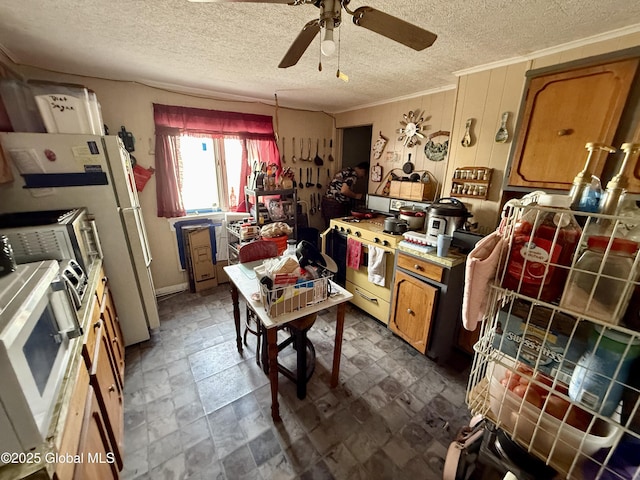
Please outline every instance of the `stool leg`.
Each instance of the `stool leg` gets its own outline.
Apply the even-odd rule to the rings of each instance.
[[[297,351],[297,370],[296,374],[297,378],[296,382],[297,388],[297,397],[302,400],[306,397],[307,370],[306,337],[306,330],[295,330],[295,343]]]
[[[263,334],[261,322],[257,319],[256,320],[256,328],[257,336],[256,334],[257,339],[256,344],[256,362],[259,367],[261,363],[261,346],[262,336]]]

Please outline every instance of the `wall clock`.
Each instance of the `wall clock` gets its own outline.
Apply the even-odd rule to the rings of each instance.
[[[411,147],[421,144],[420,139],[424,139],[424,135],[421,132],[423,128],[424,117],[419,114],[419,112],[409,111],[408,113],[403,115],[403,120],[400,121],[401,127],[395,131],[400,135],[397,140],[403,142],[403,146]]]

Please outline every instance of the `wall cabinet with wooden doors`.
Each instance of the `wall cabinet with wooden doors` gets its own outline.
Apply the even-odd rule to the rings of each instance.
[[[437,361],[446,361],[456,345],[457,326],[459,322],[464,274],[464,256],[458,254],[441,259],[433,254],[415,253],[398,247],[395,260],[395,271],[392,295],[389,328],[417,350]]]
[[[527,73],[527,83],[518,121],[516,142],[511,153],[508,186],[542,189],[570,190],[574,177],[583,169],[587,156],[585,145],[588,141],[612,145],[625,111],[629,106],[628,100],[637,75],[640,58],[640,50],[633,49],[613,56],[601,56],[569,63],[564,66],[533,70]],[[602,178],[608,158],[604,151],[592,160],[592,173]]]

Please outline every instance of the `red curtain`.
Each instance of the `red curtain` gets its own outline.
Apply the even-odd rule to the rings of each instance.
[[[176,149],[177,139],[182,134],[204,134],[218,137],[229,135],[238,136],[244,140],[240,184],[240,192],[244,192],[247,177],[251,171],[246,142],[251,142],[250,149],[257,151],[258,158],[253,160],[270,164],[276,164],[280,168],[280,158],[275,139],[272,120],[270,116],[211,110],[177,106],[154,104],[154,119],[156,130],[156,162],[158,217],[177,217],[186,215],[181,196],[181,173],[179,153]]]

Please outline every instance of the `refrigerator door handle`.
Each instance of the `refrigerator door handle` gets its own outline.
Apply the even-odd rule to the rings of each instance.
[[[140,241],[142,248],[145,264],[148,268],[151,265],[152,258],[147,235],[142,216],[141,206],[135,206],[137,207],[120,208],[124,215],[127,212],[132,212],[137,228],[140,237]]]

